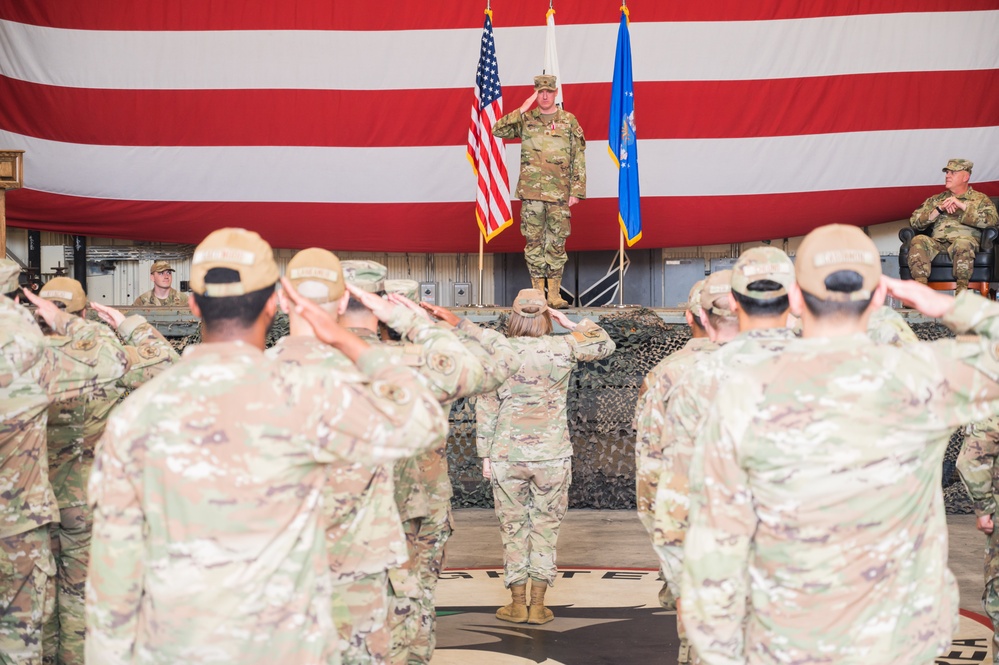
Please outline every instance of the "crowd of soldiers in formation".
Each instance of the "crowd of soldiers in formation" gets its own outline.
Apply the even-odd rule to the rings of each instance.
[[[54,278],[36,295],[18,292],[18,266],[0,263],[3,364],[0,375],[4,421],[0,436],[0,484],[2,488],[0,661],[20,663],[428,663],[434,648],[434,594],[445,543],[451,531],[450,487],[445,452],[448,401],[497,389],[520,364],[508,338],[432,305],[421,307],[394,290],[415,290],[415,284],[387,282],[384,267],[372,262],[342,262],[325,249],[298,252],[281,278],[270,247],[257,234],[240,229],[222,229],[207,236],[192,258],[190,308],[203,321],[202,343],[186,350],[182,359],[145,319],[90,302],[105,323],[85,319],[86,296],[75,280]],[[279,306],[289,313],[290,334],[265,351],[266,332]],[[26,299],[36,307],[33,315],[18,301]],[[393,330],[399,341],[382,340]]]
[[[999,605],[993,588],[998,564],[993,531],[993,463],[998,447],[995,417],[999,404],[999,304],[966,290],[955,298],[918,283],[882,277],[879,253],[871,240],[856,227],[832,225],[815,230],[802,241],[794,263],[779,248],[759,247],[743,252],[732,270],[714,273],[691,289],[686,315],[693,337],[646,376],[636,409],[637,498],[639,517],[651,536],[665,582],[659,602],[678,611],[681,663],[863,663],[928,665],[948,649],[958,621],[958,585],[947,567],[947,533],[940,478],[944,452],[954,428],[973,423],[958,467],[976,503],[980,529],[990,534],[986,568],[985,606],[994,623],[999,622]],[[888,294],[949,326],[957,338],[921,343],[897,312],[881,305]]]
[[[91,303],[106,325],[79,316],[88,303],[78,283],[60,277],[38,294],[18,293],[18,266],[0,262],[3,423],[0,435],[1,654],[17,663],[427,663],[434,649],[434,590],[451,524],[444,404],[461,397],[502,392],[526,363],[510,339],[438,308],[386,293],[385,268],[370,262],[342,262],[324,249],[300,251],[281,277],[271,249],[257,233],[225,228],[207,236],[192,257],[190,307],[203,323],[202,342],[180,357],[143,318]],[[856,227],[831,225],[807,235],[793,264],[780,249],[756,248],[743,253],[733,270],[715,273],[691,290],[687,314],[694,338],[647,376],[636,410],[638,513],[652,537],[666,583],[661,600],[676,604],[683,636],[681,663],[929,663],[949,645],[957,619],[957,586],[946,565],[946,528],[938,474],[952,428],[989,419],[999,405],[999,305],[967,291],[954,298],[917,283],[883,278],[877,247]],[[980,525],[991,527],[991,451],[979,442],[963,456],[962,470],[981,509]],[[921,344],[893,310],[881,306],[887,293],[952,328],[958,338]],[[503,581],[515,592],[505,620],[550,622],[542,591],[537,607],[521,616],[525,562],[514,559]],[[520,423],[494,424],[494,438],[479,444],[480,454],[508,462]],[[581,324],[568,346],[606,356],[614,346],[599,327]],[[289,313],[290,334],[265,352],[267,330],[279,306]],[[554,541],[550,565],[529,578],[543,591],[554,567]],[[544,294],[527,289],[518,298],[545,308]],[[389,328],[401,341],[383,342],[378,332]]]

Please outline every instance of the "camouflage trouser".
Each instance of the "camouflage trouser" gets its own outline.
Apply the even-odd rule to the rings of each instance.
[[[388,624],[389,594],[388,572],[366,576],[354,581],[334,585],[333,591],[332,614],[338,635],[338,645],[342,665],[383,665],[388,662],[391,636]]]
[[[43,629],[45,662],[62,665],[83,665],[85,640],[85,589],[89,560],[92,526],[92,512],[88,506],[80,506],[60,510],[60,522],[50,524],[51,546],[57,568],[57,574],[55,582],[56,606],[55,611],[45,625]]]
[[[525,239],[525,258],[531,278],[561,277],[567,258],[565,243],[570,233],[570,209],[567,203],[556,203],[528,200],[522,200],[521,217],[521,232]]]
[[[677,663],[680,665],[701,665],[702,661],[697,656],[687,638],[685,629],[678,613],[677,618],[677,631],[680,644]]]
[[[992,645],[993,663],[999,663],[999,527],[988,538],[985,556],[985,588],[983,594],[983,602],[984,610],[991,620],[994,630]]]
[[[407,543],[411,561],[414,567],[420,589],[418,601],[418,623],[415,635],[409,649],[408,664],[413,665],[429,665],[435,647],[436,611],[435,594],[438,581],[443,564],[445,545],[453,530],[450,504],[431,506],[431,514],[427,517],[404,521],[403,525],[407,538]]]
[[[492,461],[492,485],[496,514],[500,523],[504,552],[504,583],[506,587],[526,583],[528,578],[553,584],[556,576],[556,545],[559,528],[568,506],[568,492],[571,481],[571,457],[535,462],[510,462]]]
[[[967,285],[973,272],[975,255],[978,248],[978,242],[971,238],[958,238],[948,242],[943,242],[924,235],[915,235],[910,244],[910,252],[908,258],[909,269],[914,280],[925,282],[928,278],[930,273],[932,260],[941,252],[946,252],[953,262],[953,273],[955,281]]]
[[[54,577],[56,570],[50,547],[49,525],[45,525],[20,534],[0,539],[0,664],[39,665],[42,661],[42,627],[54,611],[55,603],[55,590]]]
[[[412,569],[396,568],[389,571],[389,601],[388,620],[391,638],[390,651],[388,662],[392,665],[404,665],[408,662],[410,645],[414,642],[419,626],[420,615],[419,602],[422,595],[417,574]]]

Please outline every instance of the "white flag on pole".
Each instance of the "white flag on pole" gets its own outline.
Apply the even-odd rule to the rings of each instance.
[[[550,7],[546,16],[547,27],[546,32],[544,73],[556,76],[558,88],[555,102],[558,107],[562,109],[563,99],[563,81],[559,71],[556,43],[554,14],[555,10]]]

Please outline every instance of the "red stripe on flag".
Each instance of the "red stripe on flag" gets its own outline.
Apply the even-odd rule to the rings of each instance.
[[[482,4],[467,2],[431,3],[408,0],[383,0],[375,7],[369,4],[326,0],[298,0],[292,5],[271,0],[214,0],[210,2],[164,2],[160,0],[74,0],[70,2],[28,2],[24,0],[0,0],[0,19],[50,27],[95,30],[358,30],[365,31],[482,28]],[[755,0],[751,2],[689,3],[665,3],[660,0],[628,0],[629,11],[644,22],[784,20],[832,16],[918,12],[995,10],[995,0],[812,0],[808,2],[789,2],[785,0]],[[559,24],[616,23],[620,15],[616,3],[574,3],[566,10],[556,7]],[[537,26],[543,9],[539,3],[516,2],[503,6],[502,20],[496,27]]]
[[[37,85],[0,76],[0,99],[15,99],[18,103],[0,105],[0,127],[18,134],[71,143],[148,146],[238,146],[267,145],[371,147],[461,145],[467,140],[468,89],[356,91],[332,90],[98,90]],[[673,138],[731,138],[994,125],[999,117],[999,95],[982,95],[976,104],[915,104],[913,100],[933,98],[958,75],[966,89],[999,90],[999,69],[956,72],[915,72],[750,81],[637,82],[635,86],[642,140]],[[598,136],[608,123],[610,82],[571,85],[567,101],[589,137]],[[511,110],[532,93],[528,86],[506,86],[503,91]]]
[[[29,190],[13,190],[7,193],[8,224],[47,231],[155,241],[198,243],[209,229],[235,225],[253,228],[280,247],[320,246],[338,251],[441,252],[477,252],[477,227],[469,223],[475,207],[472,203],[349,204],[120,201],[62,196]],[[770,195],[697,197],[643,197],[643,243],[651,247],[679,247],[710,243],[714,238],[737,242],[788,237],[805,234],[817,225],[829,223],[876,224],[888,219],[906,219],[925,198],[943,190],[940,186],[829,191]],[[617,215],[617,200],[613,198],[588,199],[573,208],[573,232],[568,241],[569,251],[616,249],[620,227],[606,221]],[[486,246],[490,252],[522,252],[524,238],[518,233],[502,233]],[[746,210],[809,210],[810,215],[779,219],[762,216],[746,224]],[[999,195],[999,181],[974,184],[976,189],[994,196]],[[849,199],[852,212],[847,218],[842,215],[842,200]],[[64,218],[66,209],[74,212],[75,222],[50,221]],[[676,216],[677,210],[698,210],[696,217]],[[716,220],[706,236],[703,219]],[[519,202],[515,202],[512,213],[519,217]],[[296,229],[289,244],[288,228]]]

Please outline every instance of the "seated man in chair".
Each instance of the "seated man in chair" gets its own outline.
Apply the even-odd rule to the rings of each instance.
[[[973,162],[963,159],[951,159],[944,168],[946,191],[928,198],[911,216],[910,224],[914,229],[922,230],[932,226],[932,236],[917,235],[912,239],[908,262],[913,280],[926,284],[928,280],[933,259],[939,252],[947,252],[952,261],[957,293],[967,289],[974,266],[974,260],[981,241],[981,229],[999,225],[996,208],[988,196],[972,189],[969,183]]]

